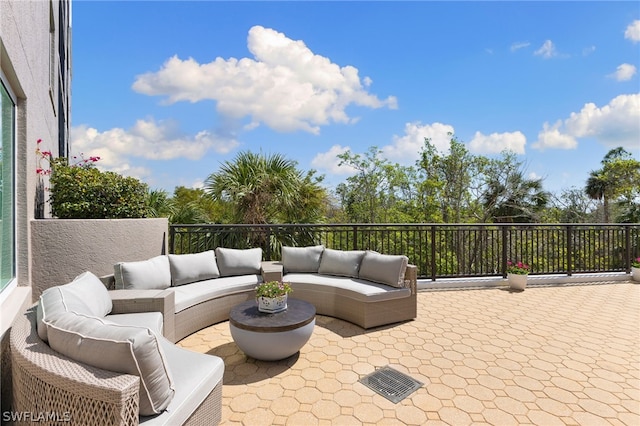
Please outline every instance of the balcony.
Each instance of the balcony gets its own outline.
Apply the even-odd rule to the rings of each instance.
[[[225,362],[223,397],[223,424],[280,424],[295,425],[332,424],[456,424],[546,424],[640,424],[640,309],[640,285],[627,280],[553,285],[532,284],[523,292],[511,292],[505,287],[451,291],[441,290],[423,291],[418,294],[418,316],[416,320],[366,331],[342,320],[319,316],[312,338],[298,354],[279,362],[265,362],[247,358],[232,341],[227,322],[211,326],[184,339],[178,344],[191,350],[221,356]],[[389,366],[423,383],[420,388],[398,403],[391,402],[360,383],[358,379],[384,366]]]

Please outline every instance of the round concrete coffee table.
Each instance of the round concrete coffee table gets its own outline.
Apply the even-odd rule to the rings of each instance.
[[[298,352],[309,339],[314,329],[316,309],[313,305],[305,301],[289,298],[286,310],[278,313],[263,313],[258,311],[256,300],[250,300],[235,306],[230,310],[229,321],[231,334],[238,347],[247,355],[256,359],[270,361],[284,359]]]

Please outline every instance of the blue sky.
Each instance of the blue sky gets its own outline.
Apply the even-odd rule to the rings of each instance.
[[[339,166],[336,155],[347,150],[362,153],[377,145],[391,162],[413,165],[427,136],[443,152],[447,151],[450,131],[474,153],[493,157],[510,148],[525,163],[528,176],[542,178],[545,189],[555,192],[584,185],[590,171],[600,168],[600,161],[609,150],[622,145],[640,160],[640,8],[637,2],[266,2],[74,1],[73,10],[72,151],[101,157],[99,167],[141,179],[155,189],[165,189],[171,194],[176,186],[198,187],[223,163],[245,150],[280,154],[297,161],[301,170],[316,169],[330,187],[345,180],[351,171]]]

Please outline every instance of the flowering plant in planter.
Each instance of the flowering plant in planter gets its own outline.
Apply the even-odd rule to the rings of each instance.
[[[522,275],[528,275],[531,266],[520,261],[516,262],[508,261],[507,264],[507,273],[511,274]]]
[[[287,295],[293,291],[289,283],[283,283],[276,281],[271,281],[259,284],[256,288],[256,298],[262,297],[275,298],[275,297]]]
[[[631,260],[631,266],[636,268],[640,268],[640,257],[636,258]]]

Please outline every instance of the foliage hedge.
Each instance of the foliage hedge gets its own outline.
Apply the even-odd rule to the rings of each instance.
[[[125,177],[113,172],[102,172],[91,164],[81,165],[69,165],[67,159],[59,158],[52,164],[50,180],[50,199],[52,215],[62,219],[99,219],[122,218],[142,218],[148,216],[147,185],[132,177]]]

